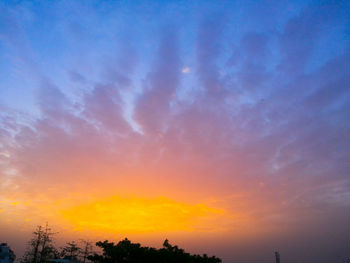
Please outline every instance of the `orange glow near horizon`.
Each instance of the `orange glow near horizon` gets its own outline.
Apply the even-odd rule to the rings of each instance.
[[[73,225],[75,231],[87,230],[114,233],[142,233],[166,231],[195,231],[202,223],[203,219],[211,218],[223,215],[223,211],[218,209],[210,208],[206,205],[202,204],[193,204],[181,203],[164,197],[152,198],[131,197],[131,198],[114,196],[72,206],[67,209],[62,209],[62,215],[64,219]],[[206,230],[215,230],[215,226],[206,226]]]
[[[193,201],[189,200],[183,201],[161,196],[113,195],[106,195],[102,197],[87,194],[83,197],[79,194],[75,195],[71,193],[63,197],[39,195],[28,201],[26,196],[18,195],[14,197],[5,199],[0,203],[3,223],[11,221],[13,225],[17,225],[23,231],[29,231],[36,226],[47,222],[55,228],[58,227],[68,233],[78,232],[91,237],[100,235],[119,234],[125,235],[134,234],[145,234],[150,235],[154,234],[175,232],[180,233],[211,233],[225,231],[239,231],[238,227],[232,227],[232,221],[240,225],[252,225],[252,220],[247,215],[240,211],[232,212],[223,206],[219,207],[212,202],[206,201]]]

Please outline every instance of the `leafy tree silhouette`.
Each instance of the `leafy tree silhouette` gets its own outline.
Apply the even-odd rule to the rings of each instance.
[[[104,241],[96,242],[96,246],[100,247],[103,251],[102,255],[96,253],[92,256],[89,256],[88,259],[96,263],[166,263],[220,263],[222,260],[214,256],[209,258],[205,253],[203,256],[197,255],[192,255],[179,248],[170,244],[168,240],[165,240],[163,244],[163,248],[159,249],[148,247],[143,247],[138,243],[133,243],[126,238],[115,245],[113,242]]]

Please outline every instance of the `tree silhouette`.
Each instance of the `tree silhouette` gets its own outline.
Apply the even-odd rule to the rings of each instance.
[[[65,244],[67,245],[65,246],[61,249],[60,256],[63,258],[68,258],[75,261],[78,261],[78,257],[81,251],[81,248],[74,242],[76,241],[72,241]]]
[[[53,244],[53,236],[58,233],[53,233],[51,229],[46,222],[46,226],[44,228],[41,226],[37,226],[36,230],[33,233],[33,237],[28,243],[27,249],[22,260],[22,261],[30,263],[42,263],[47,262],[49,259],[58,257],[58,253]]]
[[[56,233],[53,232],[47,223],[45,227],[39,226],[34,230],[32,239],[28,242],[28,246],[24,256],[21,261],[25,263],[48,263],[55,259],[63,258],[78,262],[85,263],[88,259],[94,263],[181,263],[220,263],[222,260],[214,256],[209,258],[207,255],[192,255],[186,252],[177,246],[172,246],[166,238],[162,248],[158,249],[150,247],[144,247],[137,243],[133,243],[126,238],[116,244],[107,240],[97,242],[96,246],[102,249],[102,254],[92,253],[92,243],[81,239],[81,247],[74,241],[69,242],[62,248],[59,254],[54,246],[53,237]]]
[[[105,242],[96,242],[96,246],[100,247],[103,251],[102,255],[96,253],[92,256],[87,257],[93,262],[98,263],[141,263],[139,262],[148,263],[165,263],[163,262],[172,263],[220,263],[222,260],[214,256],[209,258],[205,253],[203,256],[197,255],[192,255],[179,248],[170,244],[168,240],[165,240],[161,249],[157,249],[148,247],[143,247],[138,243],[133,243],[126,238],[115,245],[113,242],[103,241]]]
[[[92,254],[93,248],[92,242],[91,242],[81,239],[82,247],[80,251],[80,258],[82,263],[86,263],[87,260],[90,255]]]

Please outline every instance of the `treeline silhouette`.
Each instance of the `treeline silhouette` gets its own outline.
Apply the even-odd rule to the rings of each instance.
[[[192,255],[179,248],[176,246],[172,246],[166,239],[163,244],[163,248],[158,249],[150,247],[144,247],[137,243],[133,243],[126,238],[116,244],[107,241],[95,243],[97,246],[103,249],[103,255],[95,254],[87,258],[93,262],[100,263],[171,263],[220,263],[222,260],[214,256],[209,258],[205,253],[203,256],[197,255]]]
[[[104,241],[97,242],[96,246],[100,248],[101,253],[93,252],[93,246],[91,242],[83,240],[67,242],[62,248],[56,248],[54,241],[57,232],[53,232],[47,223],[45,227],[39,226],[33,231],[33,235],[29,242],[24,255],[21,260],[22,263],[41,263],[58,262],[85,263],[89,261],[95,263],[220,263],[222,260],[214,256],[210,257],[206,255],[192,255],[177,246],[172,246],[167,239],[165,240],[162,248],[143,247],[138,243],[133,243],[126,238],[116,244],[112,242]]]

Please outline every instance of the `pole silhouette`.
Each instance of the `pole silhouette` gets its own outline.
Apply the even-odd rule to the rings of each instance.
[[[280,256],[279,252],[275,252],[275,255],[276,263],[280,263]]]

